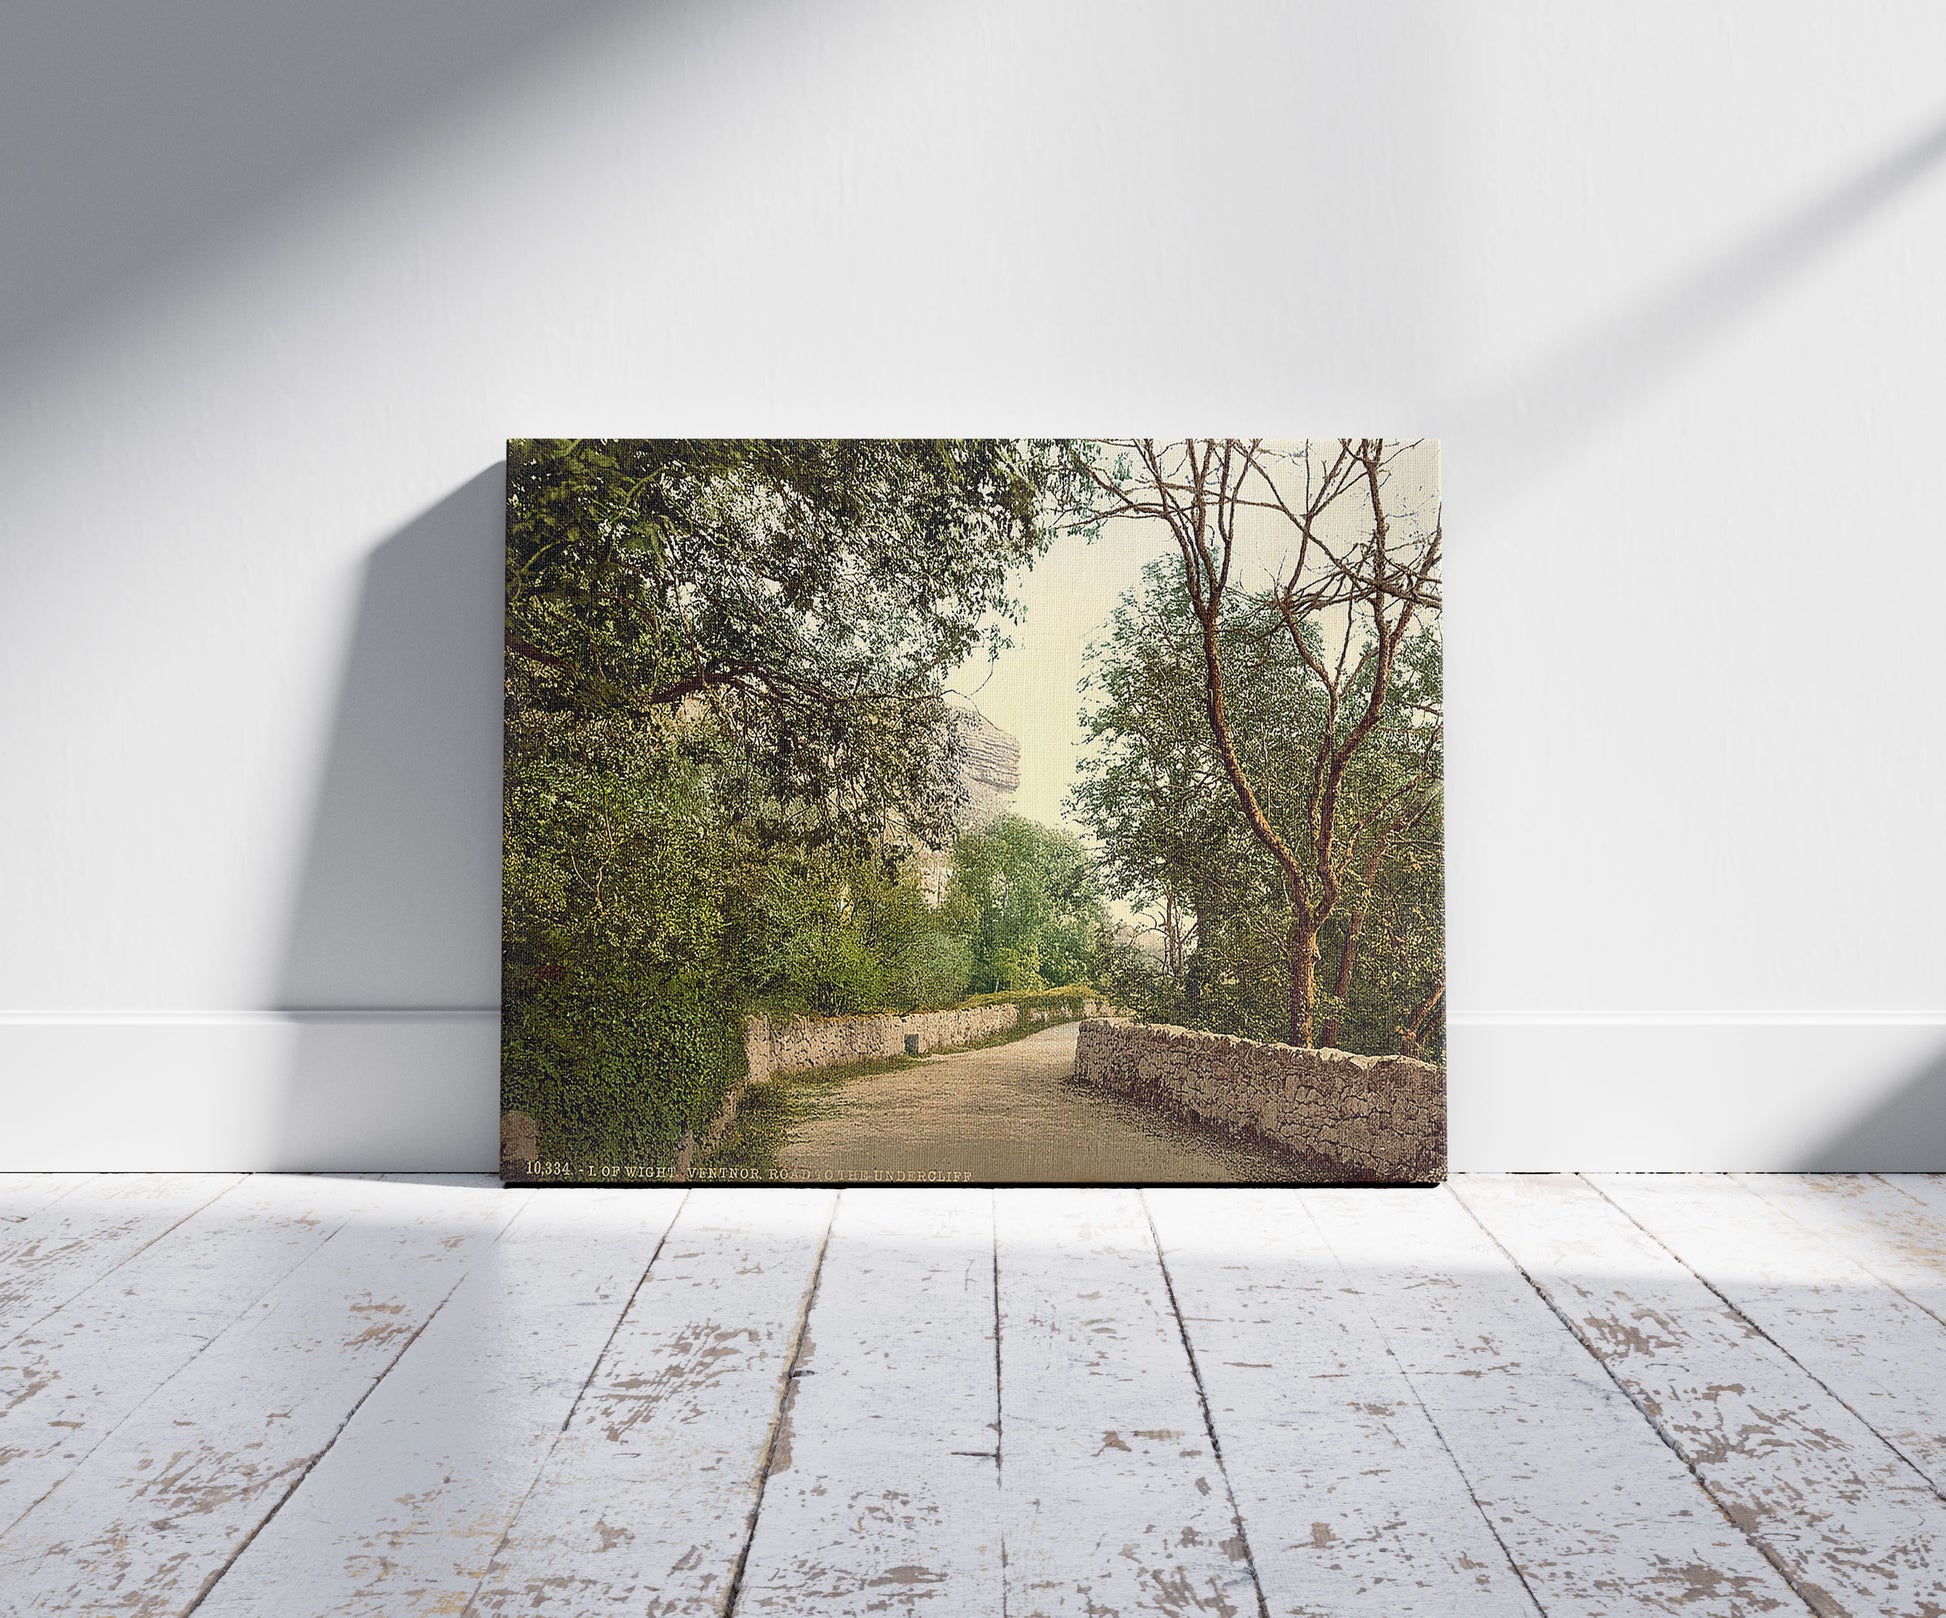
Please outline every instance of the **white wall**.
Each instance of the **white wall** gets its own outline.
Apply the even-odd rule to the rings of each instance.
[[[1454,1153],[1457,1167],[1946,1167],[1946,862],[1941,862],[1942,270],[1946,270],[1946,14],[1931,4],[1379,4],[449,3],[47,0],[13,8],[0,76],[0,533],[1,1154],[7,1167],[488,1167],[493,1156],[499,443],[509,434],[1201,430],[1426,433],[1444,438],[1449,526]]]

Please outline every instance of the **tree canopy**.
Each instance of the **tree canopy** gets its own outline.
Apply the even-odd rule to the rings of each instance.
[[[1094,857],[1074,834],[1008,813],[982,829],[962,835],[955,845],[947,906],[966,912],[971,949],[972,983],[978,991],[1029,990],[1084,982],[1099,952],[1106,918]]]
[[[1238,809],[1206,715],[1202,629],[1172,562],[1156,562],[1089,650],[1084,717],[1091,744],[1068,802],[1096,840],[1106,885],[1149,919],[1155,949],[1123,950],[1112,983],[1120,997],[1156,1019],[1270,1040],[1288,1037],[1291,897],[1284,870]],[[1437,1051],[1439,1031],[1429,1014],[1413,1027],[1413,1011],[1442,984],[1440,729],[1426,717],[1440,709],[1440,650],[1436,628],[1424,626],[1402,644],[1379,717],[1343,775],[1334,856],[1341,861],[1342,901],[1319,929],[1323,980],[1313,990],[1320,1042],[1365,1051]],[[1329,707],[1270,600],[1238,592],[1226,601],[1216,641],[1227,680],[1225,722],[1267,824],[1303,859],[1313,858],[1312,781]],[[1348,700],[1365,695],[1363,685],[1349,684]]]
[[[1196,693],[1219,774],[1244,825],[1275,866],[1282,892],[1286,1038],[1302,1046],[1337,1036],[1341,1017],[1325,1013],[1318,973],[1326,928],[1345,923],[1374,840],[1386,840],[1433,815],[1440,789],[1438,704],[1414,699],[1408,647],[1433,648],[1421,669],[1436,665],[1442,531],[1438,509],[1401,493],[1399,471],[1422,447],[1364,438],[1278,450],[1261,440],[1132,440],[1088,447],[1082,460],[1096,493],[1093,527],[1118,519],[1161,525],[1175,544],[1181,566],[1171,571],[1193,627],[1196,656],[1182,677]],[[1284,546],[1266,575],[1252,586],[1244,565],[1247,531],[1262,523],[1277,531]],[[1401,1046],[1419,1046],[1444,993],[1443,964],[1439,979],[1399,1025]],[[1280,696],[1287,734],[1250,745],[1247,710]],[[1359,803],[1360,785],[1402,739],[1409,764],[1368,803]],[[1282,774],[1293,762],[1300,817],[1283,812]],[[1250,670],[1236,661],[1274,652],[1273,661]]]
[[[1038,441],[533,440],[509,445],[503,947],[503,1062],[506,1105],[535,1119],[543,1156],[610,1164],[667,1162],[704,1129],[742,1073],[742,1020],[753,1011],[819,1015],[953,1003],[972,989],[975,955],[966,906],[933,908],[904,857],[916,843],[944,847],[957,829],[960,728],[945,698],[949,673],[983,645],[998,646],[1018,613],[1009,586],[1047,547],[1055,514],[1075,503],[1081,478],[1063,445]]]
[[[591,713],[615,707],[649,715],[708,712],[732,732],[775,803],[800,811],[800,830],[861,844],[902,829],[938,847],[951,832],[953,767],[960,736],[942,696],[944,677],[982,644],[998,649],[1018,611],[1009,580],[1043,554],[1052,533],[1049,517],[1079,498],[1080,478],[1061,444],[1032,440],[526,440],[509,446],[507,591],[509,665],[523,675],[523,701]]]

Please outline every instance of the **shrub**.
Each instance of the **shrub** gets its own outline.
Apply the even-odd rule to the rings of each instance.
[[[540,1157],[588,1164],[655,1165],[673,1162],[686,1132],[701,1132],[713,1119],[727,1094],[745,1075],[741,1009],[691,973],[656,981],[619,971],[542,984],[509,1010],[503,1027],[505,1091],[503,1105],[526,1113],[536,1121]]]

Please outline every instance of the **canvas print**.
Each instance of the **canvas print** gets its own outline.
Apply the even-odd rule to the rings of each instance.
[[[1436,445],[1425,440],[1129,439],[895,440],[523,439],[507,456],[502,1102],[503,1177],[521,1183],[1424,1183],[1444,1177],[1442,528]]]

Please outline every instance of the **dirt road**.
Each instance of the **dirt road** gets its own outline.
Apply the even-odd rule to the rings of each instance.
[[[928,1058],[910,1067],[835,1084],[816,1100],[814,1116],[795,1125],[777,1160],[792,1177],[863,1182],[966,1175],[973,1183],[1046,1182],[1220,1183],[1285,1182],[1306,1177],[1289,1162],[1079,1083],[1072,1078],[1078,1025],[1066,1023],[1007,1044]]]

